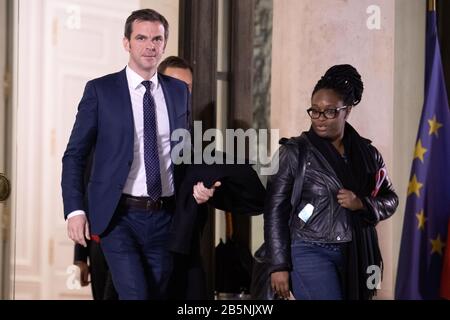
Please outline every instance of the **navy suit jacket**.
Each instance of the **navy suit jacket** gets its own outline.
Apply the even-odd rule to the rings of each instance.
[[[89,81],[86,85],[84,93],[78,107],[78,111],[73,129],[63,158],[62,179],[61,183],[65,217],[75,210],[84,210],[88,215],[92,234],[100,235],[107,227],[115,211],[119,201],[133,161],[134,135],[134,122],[131,101],[125,69],[122,71]],[[184,82],[158,73],[159,80],[163,90],[168,111],[171,133],[178,128],[190,129],[190,98],[187,86]],[[92,168],[87,186],[87,195],[88,203],[86,205],[84,176],[90,152],[93,152]],[[174,167],[174,175],[175,191],[181,179],[179,171]],[[177,142],[171,142],[172,148]]]

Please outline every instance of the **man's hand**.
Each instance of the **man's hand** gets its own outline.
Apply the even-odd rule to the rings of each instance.
[[[201,204],[206,202],[214,195],[215,189],[221,185],[221,182],[217,181],[218,182],[215,182],[213,186],[209,189],[204,186],[203,182],[198,182],[193,188],[193,196],[197,203],[197,204]]]
[[[90,283],[88,279],[89,275],[89,268],[86,262],[82,261],[75,261],[75,263],[74,264],[79,267],[80,271],[80,283],[82,287],[84,287],[88,285]]]
[[[337,200],[340,205],[345,208],[352,210],[352,211],[364,209],[364,206],[362,202],[352,191],[345,189],[340,189],[338,192],[337,196]]]
[[[67,222],[68,237],[76,243],[83,245],[85,247],[87,247],[86,239],[90,240],[89,225],[85,215],[79,215],[69,218]]]
[[[287,271],[281,271],[277,272],[273,272],[271,275],[271,286],[274,292],[275,293],[280,297],[284,299],[289,299],[291,294],[290,295],[289,284],[289,272]]]

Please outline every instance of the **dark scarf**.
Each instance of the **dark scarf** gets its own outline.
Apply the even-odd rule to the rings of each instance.
[[[342,157],[334,146],[327,140],[320,137],[314,132],[312,128],[306,133],[311,142],[321,153],[329,163],[342,183],[345,188],[352,191],[361,199],[370,195],[375,185],[375,175],[378,168],[376,161],[369,147],[370,141],[361,137],[357,132],[350,124],[346,123],[344,131],[344,136],[343,140],[345,151],[345,158]],[[344,296],[348,299],[353,300],[364,300],[371,299],[377,290],[367,288],[367,267],[374,265],[380,266],[381,272],[383,267],[381,253],[378,244],[378,240],[375,226],[364,220],[358,212],[352,212],[348,212],[352,226],[352,235],[353,241],[349,244],[347,252],[347,262],[346,271],[343,277]]]

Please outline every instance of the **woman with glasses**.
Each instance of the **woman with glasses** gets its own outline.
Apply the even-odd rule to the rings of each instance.
[[[270,267],[272,288],[279,297],[288,298],[291,290],[296,299],[371,299],[381,279],[382,263],[375,227],[378,222],[391,216],[397,207],[398,198],[386,173],[385,165],[380,154],[370,141],[362,137],[347,121],[353,109],[362,99],[363,83],[357,70],[349,65],[337,65],[330,68],[317,83],[312,93],[310,108],[306,110],[311,119],[311,128],[298,137],[280,140],[279,161],[279,171],[268,180],[264,230],[266,246],[266,258]]]

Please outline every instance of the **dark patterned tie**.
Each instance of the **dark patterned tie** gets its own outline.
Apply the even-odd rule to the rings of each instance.
[[[151,92],[151,88],[153,84],[149,81],[143,81],[142,83],[146,90],[143,99],[144,134],[144,156],[147,190],[149,197],[155,200],[160,199],[162,191],[160,172],[159,154],[158,150],[157,137],[156,108],[155,102]]]

